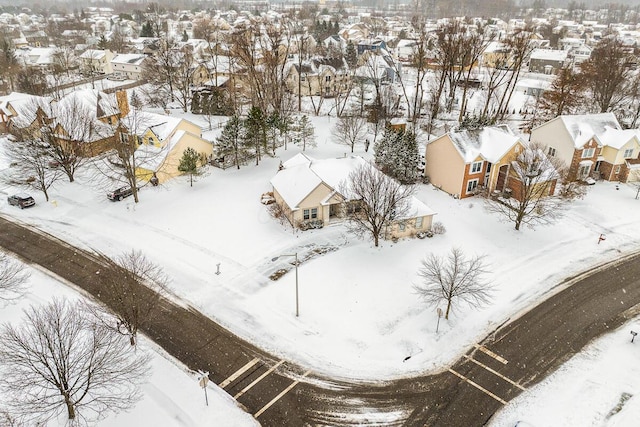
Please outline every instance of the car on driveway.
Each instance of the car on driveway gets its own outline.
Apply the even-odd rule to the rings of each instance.
[[[26,194],[19,194],[13,195],[8,197],[8,203],[11,205],[20,207],[22,209],[35,205],[35,200],[30,196]]]
[[[112,201],[120,201],[126,197],[130,196],[134,193],[133,192],[130,186],[125,186],[112,191],[108,193],[107,192],[107,197]]]

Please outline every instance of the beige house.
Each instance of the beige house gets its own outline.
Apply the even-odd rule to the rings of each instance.
[[[365,160],[358,156],[319,160],[313,159],[303,154],[299,154],[283,164],[281,169],[271,181],[275,201],[282,209],[289,222],[295,226],[304,228],[305,224],[312,223],[322,226],[341,221],[345,217],[344,210],[347,206],[345,196],[340,193],[340,187],[348,178],[350,173],[356,168],[367,164]],[[419,232],[431,230],[434,211],[416,198],[412,197],[410,204],[407,218],[399,218],[390,225],[386,231],[385,238],[398,238],[414,235]]]
[[[81,67],[82,72],[88,74],[92,73],[105,74],[111,74],[113,71],[111,60],[115,57],[114,53],[107,49],[104,50],[88,49],[80,55]]]
[[[592,176],[608,180],[626,182],[631,171],[640,155],[638,130],[623,130],[613,113],[601,113],[584,115],[565,115],[557,117],[533,129],[531,133],[531,141],[538,142],[547,146],[548,156],[557,157],[564,161],[569,167],[567,180],[583,180]]]
[[[466,131],[450,132],[435,139],[427,144],[425,156],[425,174],[433,185],[457,198],[463,198],[475,195],[480,188],[485,188],[490,192],[503,192],[508,189],[513,190],[519,188],[518,183],[513,182],[513,176],[511,172],[512,162],[524,148],[524,144],[518,136],[512,133],[507,126],[500,126]]]
[[[140,80],[143,69],[143,64],[147,57],[143,54],[117,54],[111,61],[111,65],[114,73],[117,72],[125,76],[129,79]]]
[[[345,60],[341,58],[315,58],[309,61],[305,61],[301,64],[293,63],[289,63],[286,81],[287,89],[292,93],[304,96],[317,96],[332,97],[347,92],[350,86],[351,77],[348,71],[348,67]]]
[[[178,170],[179,164],[185,150],[190,147],[201,155],[201,164],[206,163],[213,153],[213,147],[212,143],[202,138],[200,127],[185,119],[144,112],[138,112],[138,121],[144,123],[147,127],[138,137],[138,147],[135,153],[136,159],[136,175],[139,179],[148,181],[155,175],[160,184],[183,173]]]

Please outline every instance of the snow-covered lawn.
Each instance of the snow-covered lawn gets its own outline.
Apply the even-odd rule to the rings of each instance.
[[[420,185],[416,196],[438,213],[434,219],[446,226],[446,233],[430,239],[383,242],[379,248],[353,237],[340,225],[298,233],[272,219],[259,196],[270,189],[269,182],[279,165],[300,151],[296,146],[278,150],[276,158],[267,158],[258,166],[251,164],[237,170],[211,169],[190,188],[186,179],[178,179],[156,188],[144,187],[139,205],[130,198],[118,203],[109,202],[103,193],[81,176],[75,184],[63,183],[53,190],[50,204],[34,192],[37,206],[22,211],[0,203],[0,211],[40,227],[77,245],[115,255],[132,248],[141,249],[171,275],[173,292],[247,340],[287,360],[294,361],[318,373],[361,381],[377,381],[439,370],[504,321],[544,298],[563,278],[636,249],[640,238],[640,202],[631,186],[600,182],[590,188],[587,197],[572,204],[562,219],[552,226],[515,231],[511,225],[485,212],[480,199],[456,200],[428,185]],[[421,260],[430,252],[445,253],[455,246],[470,254],[486,254],[495,288],[493,305],[477,310],[459,306],[448,321],[442,320],[436,334],[436,307],[425,306],[413,290]],[[315,158],[342,157],[349,148],[332,143],[331,134],[336,118],[313,117],[318,147],[306,152]],[[300,316],[295,318],[295,280],[290,257],[275,257],[297,253],[300,258],[325,247],[333,250],[299,265]],[[275,282],[267,277],[281,267],[291,268],[290,272]],[[372,156],[358,147],[355,154]],[[606,240],[598,244],[600,233],[606,234]],[[204,134],[212,139],[219,129]],[[2,188],[6,194],[17,189]],[[193,120],[205,127],[203,119]],[[215,274],[219,263],[221,275]]]
[[[227,427],[249,427],[259,425],[256,421],[242,410],[228,394],[209,383],[208,392],[209,405],[206,406],[204,393],[198,384],[196,374],[189,372],[186,367],[171,357],[153,343],[143,338],[139,343],[139,350],[151,352],[151,375],[142,388],[144,398],[129,412],[112,415],[100,422],[100,426],[105,427],[148,425],[172,427],[188,427],[220,425]],[[76,299],[80,297],[76,291],[39,270],[27,266],[31,276],[27,285],[28,293],[14,304],[0,305],[0,323],[10,322],[18,325],[24,317],[22,311],[32,305],[37,306],[48,303],[54,298]],[[50,422],[50,426],[65,425],[65,411],[62,416]]]

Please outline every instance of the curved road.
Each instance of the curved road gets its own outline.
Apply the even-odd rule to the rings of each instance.
[[[160,308],[161,315],[151,319],[143,329],[146,335],[193,370],[209,370],[211,380],[223,388],[264,426],[284,427],[321,426],[481,426],[486,424],[494,413],[511,399],[552,372],[590,341],[640,314],[640,252],[559,285],[555,294],[528,312],[497,329],[481,343],[474,345],[461,359],[438,375],[404,379],[378,386],[332,382],[329,378],[319,378],[295,365],[275,358],[232,334],[188,305],[163,299]],[[55,237],[0,216],[0,245],[30,263],[36,264],[108,304],[116,296],[105,294],[95,273],[102,266],[92,254],[69,245]]]

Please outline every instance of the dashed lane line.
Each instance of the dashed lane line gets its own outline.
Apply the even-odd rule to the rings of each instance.
[[[223,389],[232,382],[257,363],[259,362],[259,358],[254,358],[254,359],[250,361],[221,383],[217,385]]]
[[[237,399],[245,393],[268,375],[271,373],[281,365],[285,362],[284,361],[283,359],[276,364],[257,378],[243,389],[234,396],[233,395],[234,399]]]
[[[471,357],[466,355],[464,355],[464,357],[474,363],[492,373],[522,390],[526,390],[525,387],[521,386],[521,385],[500,373],[496,371],[484,364],[478,361],[477,361]]]
[[[507,360],[493,352],[485,347],[478,344],[474,344],[474,347],[479,350],[498,361],[504,364],[507,364],[508,362]]]
[[[296,380],[281,392],[262,408],[254,414],[254,417],[257,418],[287,393],[292,389],[300,382],[302,378],[306,377],[311,371],[309,370],[302,375],[300,379]]]
[[[452,369],[449,368],[448,371],[467,382],[468,383],[498,401],[504,405],[508,404],[507,403],[507,402],[488,390],[479,385],[473,381],[460,374]]]

